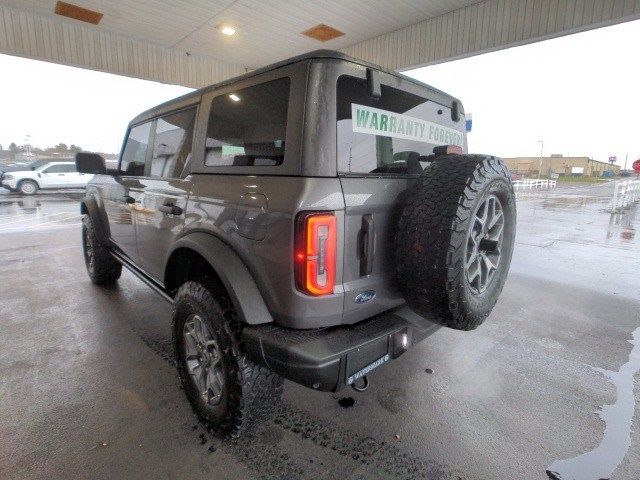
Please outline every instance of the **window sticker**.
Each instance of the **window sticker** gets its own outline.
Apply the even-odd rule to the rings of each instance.
[[[464,136],[462,132],[430,122],[406,115],[352,103],[352,132],[399,138],[438,145],[456,145],[464,148]]]

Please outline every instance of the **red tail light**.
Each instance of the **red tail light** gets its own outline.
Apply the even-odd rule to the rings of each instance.
[[[336,219],[333,213],[301,213],[298,217],[296,224],[295,255],[294,262],[297,288],[307,294],[318,296],[333,293],[335,283],[336,265]]]

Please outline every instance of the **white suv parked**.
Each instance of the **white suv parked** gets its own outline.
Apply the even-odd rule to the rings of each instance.
[[[75,162],[50,162],[34,170],[14,171],[4,174],[2,178],[2,186],[12,191],[18,191],[25,195],[31,195],[42,189],[80,188],[85,187],[88,182],[93,178],[93,175],[81,173],[77,172]]]

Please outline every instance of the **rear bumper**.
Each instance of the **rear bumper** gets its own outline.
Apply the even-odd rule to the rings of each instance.
[[[396,358],[416,344],[439,329],[438,325],[417,315],[407,307],[402,307],[350,326],[337,327],[321,330],[295,330],[273,324],[274,323],[244,327],[243,338],[248,355],[255,363],[262,364],[283,377],[311,388],[324,391],[336,391],[356,381],[370,371],[388,361]]]

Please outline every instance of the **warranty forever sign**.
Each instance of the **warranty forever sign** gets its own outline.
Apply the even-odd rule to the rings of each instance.
[[[456,145],[464,148],[464,137],[462,132],[430,122],[406,115],[352,103],[352,128],[353,132],[393,137],[439,145]]]

